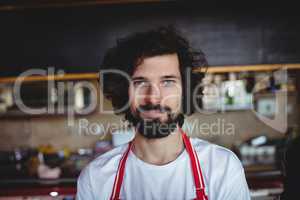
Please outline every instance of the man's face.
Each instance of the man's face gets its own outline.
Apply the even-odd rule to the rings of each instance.
[[[177,54],[168,54],[164,55],[145,58],[141,64],[137,66],[132,76],[132,80],[129,88],[130,108],[132,116],[141,120],[149,122],[168,123],[173,122],[180,112],[182,96],[182,89],[181,76],[179,68],[179,63]]]

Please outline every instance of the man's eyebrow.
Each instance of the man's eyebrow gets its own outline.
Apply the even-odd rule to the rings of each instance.
[[[161,76],[160,79],[180,79],[180,77],[175,75],[164,75],[166,76]],[[138,77],[134,77],[133,76],[132,81],[141,80],[149,80],[145,77],[141,76],[136,76]]]
[[[146,78],[141,76],[137,76],[139,77],[134,77],[133,76],[132,81],[139,80],[146,80]]]
[[[180,79],[180,77],[175,75],[165,75],[167,76],[162,76],[161,79]]]

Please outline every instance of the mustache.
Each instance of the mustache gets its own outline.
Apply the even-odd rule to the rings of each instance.
[[[145,111],[149,111],[153,110],[163,112],[169,112],[169,113],[171,112],[171,108],[167,106],[162,106],[159,104],[153,105],[155,104],[147,104],[143,105],[140,105],[138,108],[138,109],[140,112]]]

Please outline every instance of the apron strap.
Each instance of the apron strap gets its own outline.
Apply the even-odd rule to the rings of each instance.
[[[185,147],[188,153],[191,163],[192,170],[196,189],[196,199],[194,200],[208,200],[208,199],[205,193],[205,186],[203,177],[202,172],[200,167],[200,163],[196,152],[193,148],[189,139],[187,136],[180,127],[178,127],[181,133]],[[133,144],[134,143],[130,142],[127,149],[120,160],[117,173],[115,177],[112,194],[111,195],[110,200],[119,200],[121,187],[122,185],[123,180],[125,171],[125,166],[128,156]]]
[[[193,173],[194,182],[196,191],[196,200],[208,200],[208,199],[205,193],[205,185],[204,180],[201,169],[199,160],[197,154],[192,145],[188,137],[187,136],[179,126],[179,129],[182,135],[183,141],[184,143],[190,159],[192,171]]]
[[[116,176],[115,177],[113,188],[112,194],[111,195],[110,200],[119,200],[121,187],[123,181],[125,170],[125,166],[128,156],[129,153],[132,147],[132,142],[130,142],[127,149],[123,155],[119,163],[119,164]]]

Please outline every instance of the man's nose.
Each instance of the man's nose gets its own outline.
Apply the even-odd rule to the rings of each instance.
[[[156,104],[160,103],[161,99],[161,94],[160,87],[156,84],[151,84],[148,88],[146,94],[146,101],[147,103],[151,103],[155,105]]]

